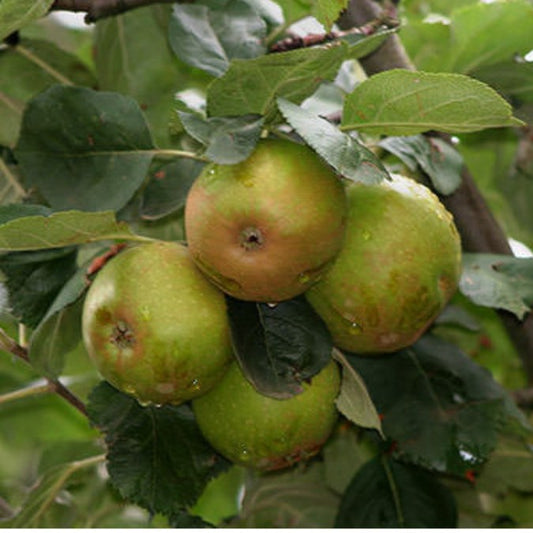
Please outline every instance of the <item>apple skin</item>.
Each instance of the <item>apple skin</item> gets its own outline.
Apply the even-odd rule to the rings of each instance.
[[[203,434],[213,447],[228,459],[237,464],[264,471],[284,468],[311,457],[317,453],[330,435],[338,417],[335,401],[340,389],[340,372],[336,363],[332,361],[309,382],[303,384],[304,391],[300,394],[287,399],[276,399],[260,394],[245,377],[238,363],[233,364],[223,378],[210,392],[193,400],[192,404],[196,419]]]
[[[171,242],[154,242],[129,248],[110,260],[97,274],[89,289],[84,302],[82,321],[83,340],[89,354],[103,378],[120,390],[135,397],[143,404],[179,404],[207,391],[222,378],[233,358],[224,294],[206,279],[196,267],[185,246]]]
[[[343,184],[334,172],[308,147],[285,140],[261,140],[247,160],[235,165],[208,165],[192,186],[187,199],[185,211],[185,225],[188,244],[194,259],[211,281],[228,294],[243,300],[274,302],[288,299],[302,293],[319,278],[335,257],[343,242],[347,205]]]
[[[334,345],[347,351],[365,354],[392,352],[414,343],[437,317],[457,288],[461,271],[461,243],[452,216],[428,188],[409,178],[394,173],[391,181],[384,181],[378,185],[351,184],[347,188],[349,211],[344,245],[333,266],[322,279],[306,293],[307,299],[325,322],[333,337]]]

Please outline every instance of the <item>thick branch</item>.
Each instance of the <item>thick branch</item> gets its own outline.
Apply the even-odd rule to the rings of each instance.
[[[465,167],[462,174],[462,185],[452,194],[441,199],[453,215],[462,239],[463,246],[466,251],[478,253],[512,254],[506,235],[498,223],[479,190],[470,171]],[[524,321],[520,321],[513,315],[501,309],[498,314],[521,358],[529,383],[533,385],[533,314],[529,313]],[[397,35],[393,35],[387,39],[383,45],[360,62],[368,75],[395,68],[414,69]],[[354,26],[360,26],[380,16],[383,8],[372,0],[351,0],[350,6],[338,23],[344,29]],[[395,17],[394,6],[390,3],[387,8],[389,16]],[[448,136],[442,136],[449,140]]]
[[[87,416],[87,412],[84,403],[67,388],[57,379],[46,378],[50,386],[50,389],[63,398],[76,408],[80,412],[85,416]],[[27,350],[16,342],[10,337],[0,328],[0,349],[12,354],[30,364],[31,364]]]

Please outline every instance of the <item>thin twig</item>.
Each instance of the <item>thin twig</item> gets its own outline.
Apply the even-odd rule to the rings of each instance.
[[[81,413],[85,416],[87,416],[87,411],[83,402],[57,379],[45,378],[49,384],[50,390],[56,393],[67,401]],[[21,346],[13,339],[0,327],[0,350],[10,353],[23,360],[31,366],[31,361],[30,361],[27,349]]]

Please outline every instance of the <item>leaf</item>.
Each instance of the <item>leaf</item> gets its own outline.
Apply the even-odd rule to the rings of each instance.
[[[2,151],[0,148],[0,206],[3,206],[20,202],[26,196],[26,192],[20,183],[18,174],[14,162],[4,160],[2,156]]]
[[[95,466],[103,460],[103,456],[96,456],[54,466],[47,470],[40,479],[38,483],[29,494],[21,511],[13,519],[9,521],[9,527],[16,528],[26,528],[34,526],[48,509],[54,503],[60,492],[71,477],[80,470],[91,466]]]
[[[288,398],[303,391],[301,383],[315,375],[330,361],[332,346],[331,337],[325,325],[304,298],[296,298],[279,303],[274,306],[262,303],[246,302],[227,297],[230,323],[235,354],[245,375],[258,391],[264,395],[279,399]]]
[[[157,220],[177,211],[184,208],[187,194],[192,184],[202,170],[204,163],[195,160],[183,158],[179,158],[172,162],[158,165],[150,172],[151,178],[143,192],[142,198],[141,215],[144,220]]]
[[[0,268],[6,277],[5,284],[8,290],[11,309],[15,317],[26,325],[32,328],[36,327],[45,315],[49,307],[67,280],[72,276],[76,269],[77,252],[70,247],[56,250],[52,250],[10,253],[0,257]]]
[[[282,472],[250,479],[244,489],[244,495],[241,512],[235,521],[230,524],[234,527],[247,528],[296,528],[303,529],[332,527],[339,498],[324,482],[323,465],[315,462],[304,469],[291,469]]]
[[[526,0],[512,0],[504,2],[478,3],[453,12],[451,21],[452,37],[445,56],[446,66],[442,69],[467,74],[471,74],[474,69],[512,58],[515,54],[524,55],[531,50],[531,36],[533,32],[533,6]]]
[[[478,305],[488,307],[504,309],[513,313],[521,320],[530,309],[533,304],[533,258],[518,258],[506,255],[486,254],[464,254],[463,256],[463,270],[459,287],[462,293]]]
[[[401,159],[413,172],[419,166],[430,178],[434,188],[441,194],[448,195],[455,191],[462,181],[461,174],[463,166],[463,160],[458,151],[442,139],[435,137],[426,137],[421,135],[401,137],[387,137],[378,144]]]
[[[0,206],[0,225],[15,219],[30,216],[40,215],[47,216],[53,212],[48,207],[38,204],[10,204]]]
[[[323,46],[265,55],[254,59],[244,60],[233,60],[227,72],[221,77],[213,81],[208,88],[207,97],[208,116],[238,116],[253,114],[265,116],[267,121],[272,119],[276,111],[276,98],[282,96],[298,104],[313,93],[321,82],[333,80],[346,54],[346,45],[339,43],[333,45]]]
[[[187,133],[207,147],[204,156],[211,161],[221,164],[236,164],[246,159],[254,149],[260,137],[263,124],[263,118],[253,115],[247,115],[236,117],[216,117],[205,119],[195,114],[178,111],[178,115]]]
[[[349,179],[369,184],[376,184],[388,177],[388,173],[378,158],[369,150],[350,136],[342,132],[328,121],[282,98],[278,98],[277,103],[280,110],[284,117],[295,130],[316,152],[342,176]]]
[[[338,17],[342,10],[346,8],[348,0],[337,0],[332,2],[331,0],[278,0],[277,2],[282,8],[286,21],[290,23],[307,16],[313,16],[324,26],[326,30],[329,30]]]
[[[489,459],[476,479],[476,485],[479,490],[490,494],[500,494],[504,491],[511,489],[523,492],[533,492],[533,453],[529,445],[522,440],[506,438],[502,438]]]
[[[31,336],[29,350],[29,358],[35,368],[48,377],[57,378],[63,370],[65,355],[76,346],[81,339],[81,315],[82,307],[80,298],[84,293],[88,286],[86,275],[86,270],[90,261],[89,260],[64,284],[38,326]]]
[[[349,44],[348,58],[352,59],[359,59],[368,55],[384,43],[391,35],[395,34],[399,30],[382,27],[370,35],[366,35],[363,33],[351,34],[342,37],[342,40]]]
[[[335,523],[336,528],[457,528],[457,510],[453,496],[449,489],[440,483],[434,475],[415,466],[400,463],[383,455],[368,462],[359,470],[344,494]]]
[[[13,147],[17,140],[24,109],[29,100],[45,89],[55,84],[74,84],[90,86],[96,86],[96,81],[94,76],[86,65],[79,58],[63,50],[51,42],[43,40],[22,38],[17,45],[2,50],[0,64],[0,115],[2,119],[0,123],[0,145]]]
[[[135,236],[124,222],[117,222],[114,213],[109,211],[88,213],[80,211],[63,211],[46,216],[37,215],[21,217],[0,225],[0,251],[15,251],[47,249],[111,239],[121,239],[140,238]]]
[[[467,470],[477,467],[485,461],[496,446],[498,432],[513,420],[523,424],[523,417],[506,393],[492,378],[488,371],[474,362],[455,346],[428,334],[410,347],[390,355],[372,359],[347,355],[348,361],[360,374],[382,419],[383,433],[396,443],[397,456],[426,468],[462,475]]]
[[[263,42],[266,35],[266,24],[250,4],[241,0],[226,0],[222,2],[208,2],[209,5],[185,5],[175,4],[169,26],[169,42],[176,55],[183,61],[192,66],[203,70],[216,77],[221,76],[228,68],[231,60],[235,58],[246,59],[256,57],[265,53],[266,48]]]
[[[384,72],[374,75],[363,82],[346,98],[341,129],[349,130],[354,129],[365,133],[392,135],[412,135],[426,131],[434,130],[452,133],[470,132],[495,127],[520,126],[522,122],[512,116],[512,108],[496,91],[481,82],[459,74],[416,72],[398,69]]]
[[[29,23],[46,15],[54,0],[2,0],[0,3],[0,41],[15,31],[21,28]]]
[[[26,185],[36,187],[55,210],[78,209],[90,211],[117,210],[124,206],[144,181],[153,153],[153,145],[149,130],[139,107],[132,99],[115,93],[98,92],[87,88],[56,85],[40,94],[30,102],[24,114],[20,136],[15,152],[21,166]]]
[[[152,513],[172,514],[179,513],[197,500],[209,480],[229,466],[206,442],[197,426],[189,405],[152,407],[143,407],[132,397],[121,393],[105,382],[101,382],[90,394],[88,408],[90,420],[104,433],[107,447],[107,465],[111,481],[124,498],[147,509]]]
[[[349,363],[344,355],[338,350],[334,349],[334,357],[341,365],[343,370],[342,375],[342,381],[340,393],[336,401],[337,408],[346,418],[355,424],[367,428],[376,429],[380,435],[384,438],[381,426],[381,421],[374,405],[370,397],[364,382],[359,375]]]
[[[94,52],[94,62],[100,90],[116,92],[133,97],[143,110],[157,145],[161,147],[173,147],[168,125],[170,108],[177,89],[192,84],[202,87],[209,78],[198,70],[194,72],[188,66],[178,61],[168,44],[168,23],[171,13],[171,6],[160,5],[135,9],[117,16],[108,17],[98,21],[95,25],[93,46]]]

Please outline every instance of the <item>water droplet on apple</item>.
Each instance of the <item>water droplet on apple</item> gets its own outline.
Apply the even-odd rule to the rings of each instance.
[[[363,330],[361,326],[357,323],[356,322],[352,322],[349,326],[348,331],[351,335],[358,335],[362,334]]]
[[[370,240],[371,236],[372,236],[370,231],[367,230],[363,230],[362,235],[363,239],[366,241]]]
[[[152,402],[148,400],[137,399],[138,402],[141,407],[147,407],[152,405]]]
[[[195,378],[189,383],[188,388],[189,390],[196,391],[200,390],[200,384],[199,380]]]
[[[307,273],[303,272],[305,273],[300,273],[298,276],[298,282],[302,284],[306,284],[310,281],[310,277]]]
[[[136,393],[136,390],[134,386],[130,384],[127,384],[123,386],[123,391],[128,394],[133,395],[137,394]]]

